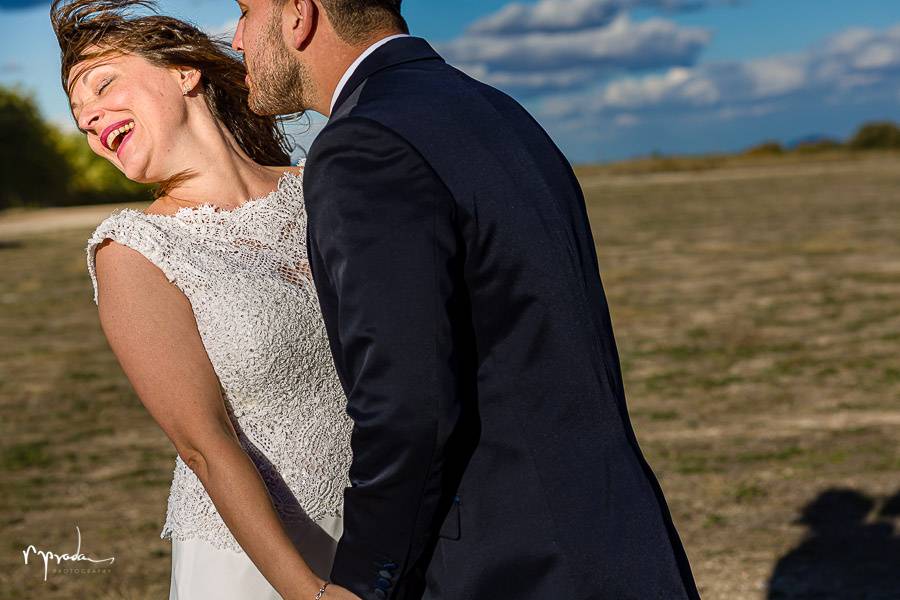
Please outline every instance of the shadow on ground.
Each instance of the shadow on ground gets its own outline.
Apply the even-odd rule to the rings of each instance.
[[[780,559],[776,565],[769,583],[768,599],[858,599],[863,600],[900,599],[900,538],[895,527],[895,519],[900,516],[900,490],[880,504],[876,500],[858,491],[846,488],[833,488],[825,491],[805,506],[798,523],[806,525],[810,529],[803,542]]]

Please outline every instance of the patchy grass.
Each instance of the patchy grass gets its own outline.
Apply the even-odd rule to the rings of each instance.
[[[0,555],[0,596],[3,600],[88,598],[104,600],[127,598],[154,599],[168,597],[170,544],[157,538],[162,526],[175,455],[168,440],[144,410],[121,371],[100,330],[83,248],[91,229],[76,230],[27,236],[0,247],[0,305],[0,374],[0,458],[4,481],[0,501],[2,548]],[[22,551],[29,545],[59,554],[75,552],[77,541],[76,525],[81,530],[81,553],[94,558],[117,557],[108,572],[60,573],[52,564],[45,584],[40,556],[24,565]],[[66,567],[87,567],[90,563],[62,563]]]
[[[830,489],[850,489],[879,506],[900,489],[900,448],[895,440],[900,421],[900,373],[895,362],[900,350],[900,202],[900,158],[893,154],[843,156],[835,154],[805,160],[743,157],[710,165],[655,165],[676,172],[653,174],[652,164],[580,169],[622,360],[630,411],[643,449],[660,478],[704,598],[790,598],[783,559],[813,534],[797,517]],[[872,576],[869,587],[809,597],[888,597],[885,580]],[[849,557],[830,565],[837,572],[855,562]],[[770,592],[769,581],[778,567],[780,583]],[[900,561],[896,551],[883,554],[882,561]],[[873,511],[867,524],[887,523]]]

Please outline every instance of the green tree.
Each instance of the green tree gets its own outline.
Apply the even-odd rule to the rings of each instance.
[[[54,141],[71,167],[72,175],[69,184],[69,195],[74,203],[85,204],[147,200],[152,196],[150,187],[130,181],[110,162],[96,155],[90,148],[83,133],[75,132],[70,133],[56,133]]]
[[[32,98],[11,89],[0,87],[0,207],[65,203],[68,199],[69,188],[72,172],[70,165],[55,143],[53,130],[44,122]]]
[[[900,129],[895,122],[884,121],[882,122],[873,122],[864,124],[848,142],[849,146],[854,149],[866,150],[871,149],[900,149]]]
[[[130,181],[110,162],[96,155],[90,148],[83,134],[76,132],[61,132],[42,118],[32,98],[16,90],[0,87],[0,209],[13,206],[51,206],[138,201],[152,199],[151,187]]]

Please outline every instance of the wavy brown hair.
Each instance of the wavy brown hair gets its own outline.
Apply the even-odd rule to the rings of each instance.
[[[248,106],[249,91],[245,80],[246,70],[242,61],[225,41],[211,37],[192,24],[173,18],[156,14],[156,3],[151,0],[52,0],[50,18],[61,49],[61,76],[63,88],[70,94],[69,77],[72,70],[81,61],[115,55],[130,54],[144,58],[153,65],[164,68],[191,67],[201,72],[202,93],[211,112],[232,134],[239,145],[251,159],[262,165],[279,166],[290,164],[290,141],[277,117],[256,115]],[[156,196],[163,194],[187,174],[183,174],[161,184]],[[140,9],[149,10],[152,14],[139,14]]]

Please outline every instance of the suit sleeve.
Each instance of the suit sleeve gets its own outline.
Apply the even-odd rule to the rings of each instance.
[[[347,397],[349,413],[355,424],[351,440],[354,457],[350,471],[351,486],[345,491],[344,528],[333,567],[332,580],[367,600],[395,599],[415,575],[413,569],[438,527],[442,472],[448,441],[460,417],[453,329],[461,268],[454,219],[454,204],[447,189],[421,155],[396,133],[369,119],[349,116],[326,127],[311,149],[304,177],[310,260],[336,367]]]

